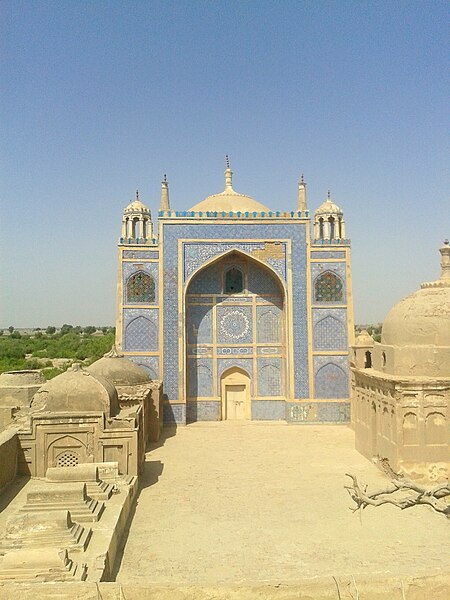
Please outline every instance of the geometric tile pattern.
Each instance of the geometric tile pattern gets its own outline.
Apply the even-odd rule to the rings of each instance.
[[[345,252],[341,251],[320,251],[318,252],[311,252],[311,258],[314,259],[345,259]]]
[[[257,358],[257,390],[258,396],[278,396],[282,395],[282,382],[281,359],[277,358]]]
[[[326,313],[326,311],[318,310],[313,310],[313,349],[330,351],[334,350],[339,351],[343,351],[347,350],[347,343],[346,322],[335,316]],[[340,311],[345,318],[345,309]]]
[[[285,406],[285,401],[269,400],[254,400],[251,404],[251,415],[253,420],[285,420],[285,415],[286,411]]]
[[[282,338],[282,332],[280,324],[281,322],[281,312],[282,312],[278,306],[257,306],[257,325],[256,329],[257,335],[257,343],[280,343]]]
[[[186,424],[186,404],[163,404],[163,419],[165,424]]]
[[[157,332],[154,324],[147,318],[143,316],[139,316],[132,320],[125,328],[125,338],[124,349],[127,351],[145,351],[151,349],[151,346],[154,345],[154,341],[157,337]]]
[[[212,359],[203,358],[201,359],[191,359],[193,358],[187,360],[187,394],[189,398],[202,397],[213,397],[213,370]]]
[[[311,263],[311,276],[313,285],[311,287],[312,301],[313,303],[324,302],[333,302],[345,304],[347,303],[346,293],[347,294],[345,282],[346,280],[346,267],[345,263]],[[338,277],[337,281],[334,279],[328,283],[332,284],[334,281],[339,288],[338,295],[340,299],[332,300],[327,298],[327,287],[319,284],[319,291],[316,286],[318,279],[323,275],[328,275],[326,276],[334,275]],[[318,298],[316,294],[318,290],[320,293]],[[327,281],[323,282],[321,282],[327,284]],[[331,289],[333,286],[331,284],[330,291]]]
[[[187,331],[187,340],[188,344],[212,344],[213,340],[212,317],[213,310],[212,306],[204,305],[191,305],[187,307],[186,325]]]
[[[321,275],[317,277],[314,283],[314,300],[317,302],[342,302],[343,300],[342,282],[337,275],[329,271],[325,271]]]
[[[221,293],[221,287],[220,272],[216,265],[214,264],[206,268],[195,276],[190,282],[187,293],[190,294],[217,294]]]
[[[264,243],[256,242],[235,243],[215,242],[203,242],[195,243],[187,242],[183,244],[184,250],[184,279],[185,279],[207,261],[216,256],[227,252],[231,250],[236,249],[251,255],[256,250],[264,250]],[[286,260],[285,253],[286,251],[285,244],[280,244],[279,248],[284,255],[281,259],[270,257],[267,262],[284,280],[286,277]],[[225,227],[233,227],[233,225],[222,225],[219,229],[225,229]],[[219,237],[226,238],[225,233]]]
[[[316,356],[314,359],[314,397],[323,399],[332,398],[349,398],[348,377],[348,360],[347,356]]]
[[[187,404],[187,422],[206,421],[217,421],[221,419],[221,401],[189,401]]]
[[[155,299],[151,300],[153,303],[158,297],[158,263],[134,263],[124,262],[122,265],[123,296],[123,303],[127,303],[126,291],[127,287],[127,282],[132,275],[140,273],[144,273],[148,275],[152,278],[154,286],[154,293]]]
[[[151,276],[143,272],[137,272],[129,277],[126,283],[126,302],[129,303],[139,303],[137,302],[148,303],[155,302],[155,282]]]
[[[260,268],[249,269],[248,280],[248,289],[250,293],[261,295],[270,295],[281,296],[283,292],[274,278]]]
[[[123,314],[123,327],[124,331],[123,340],[123,348],[127,351],[158,351],[158,332],[159,328],[158,323],[158,309],[134,309],[124,309]]]
[[[221,344],[234,343],[252,343],[252,337],[253,326],[252,317],[252,311],[250,306],[217,306],[216,312],[217,320],[216,324],[217,332],[217,342]]]
[[[159,371],[159,356],[145,356],[139,355],[137,356],[127,355],[127,358],[130,359],[139,366],[146,370],[152,380],[160,380]]]
[[[123,258],[134,259],[158,259],[159,254],[158,251],[136,251],[124,250],[123,253]]]
[[[292,423],[342,423],[350,421],[350,402],[309,402],[307,403],[286,403],[286,420]]]

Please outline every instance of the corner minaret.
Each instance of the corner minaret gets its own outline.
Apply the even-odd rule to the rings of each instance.
[[[153,229],[150,210],[139,200],[139,192],[137,189],[136,192],[135,199],[129,203],[127,207],[124,209],[122,223],[122,240],[126,243],[149,243],[153,236]]]
[[[330,243],[339,243],[339,241],[345,239],[345,225],[342,210],[335,204],[331,200],[331,192],[328,190],[326,199],[315,212],[314,217],[314,240],[327,241]]]
[[[159,211],[170,211],[169,190],[166,174],[165,173],[162,181],[161,184],[161,193]]]
[[[298,184],[298,204],[297,209],[303,213],[303,212],[307,211],[306,192],[306,184],[304,180],[304,175],[302,174],[300,180]]]

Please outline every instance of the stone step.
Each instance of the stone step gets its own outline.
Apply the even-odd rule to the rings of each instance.
[[[28,549],[11,550],[8,554],[4,556],[0,563],[0,581],[31,582],[40,582],[85,580],[87,575],[87,569],[85,565],[80,566],[75,563],[68,555],[67,549],[52,548],[38,549]]]
[[[0,556],[13,549],[40,547],[56,547],[81,550],[85,550],[92,535],[92,530],[72,521],[68,510],[46,512],[44,513],[21,512],[10,517],[7,522],[5,536],[0,542]]]

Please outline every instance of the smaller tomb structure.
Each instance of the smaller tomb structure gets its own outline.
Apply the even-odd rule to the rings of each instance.
[[[422,284],[420,289],[397,303],[389,312],[383,324],[381,343],[376,343],[366,331],[361,332],[352,347],[352,423],[355,429],[357,450],[370,459],[377,458],[385,463],[386,459],[393,471],[424,482],[446,481],[450,474],[450,247],[447,239],[441,249],[441,274],[438,280]]]

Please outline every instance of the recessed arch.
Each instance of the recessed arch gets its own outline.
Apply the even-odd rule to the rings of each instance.
[[[133,273],[127,278],[125,286],[126,292],[125,303],[155,303],[155,282],[153,277],[149,274],[142,270]]]
[[[245,418],[250,418],[251,408],[250,398],[268,400],[288,396],[288,379],[286,375],[287,329],[286,322],[287,314],[285,285],[281,277],[268,265],[240,249],[232,248],[204,262],[187,278],[184,291],[183,306],[185,316],[183,345],[184,359],[184,387],[190,420],[211,417],[224,418],[235,401],[239,407],[241,400],[229,400],[235,394],[245,397]],[[238,269],[242,274],[242,292],[239,286],[233,289],[227,288],[227,274]],[[232,387],[227,391],[223,386],[223,378],[230,374],[230,369],[235,369],[233,378],[240,376],[243,381],[225,384]],[[198,367],[201,363],[207,366],[208,372],[199,375]],[[262,368],[269,362],[274,364],[267,368]],[[261,380],[258,393],[258,381]],[[205,384],[199,385],[201,379]]]
[[[228,250],[213,256],[200,265],[193,271],[189,275],[185,280],[184,287],[184,296],[188,291],[189,285],[193,278],[207,267],[222,260],[227,257],[234,254],[239,255],[248,260],[258,264],[260,267],[271,275],[280,287],[283,294],[284,300],[286,297],[286,283],[282,277],[267,263],[247,252],[239,248],[232,248]]]
[[[343,302],[344,298],[344,284],[342,278],[336,273],[330,270],[326,270],[316,277],[314,281],[314,302]]]

